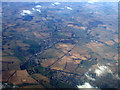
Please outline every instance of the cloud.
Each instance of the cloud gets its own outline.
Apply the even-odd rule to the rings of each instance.
[[[90,80],[95,81],[95,78],[92,78],[88,73],[87,71],[85,74],[85,76]]]
[[[61,4],[58,2],[53,3],[56,5],[57,5]]]
[[[97,88],[92,86],[87,82],[86,82],[82,85],[77,85],[78,88]]]
[[[88,3],[94,3],[100,1],[98,0],[89,0]]]
[[[23,10],[21,14],[24,15],[28,14],[32,14],[33,13],[29,10]]]
[[[71,7],[67,7],[67,9],[72,10],[72,8]]]
[[[52,6],[59,5],[61,3],[57,2],[55,2],[51,4]]]
[[[97,76],[101,76],[106,73],[112,73],[112,72],[108,67],[104,66],[98,66],[98,69],[95,70],[95,72]]]
[[[36,11],[41,12],[41,10],[40,9],[36,9]]]
[[[39,5],[34,6],[37,8],[41,8],[43,6]]]
[[[32,8],[33,11],[35,11],[35,8]]]

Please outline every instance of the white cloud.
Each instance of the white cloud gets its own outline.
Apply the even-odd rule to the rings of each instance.
[[[120,78],[118,74],[114,76],[119,80],[120,80]]]
[[[41,1],[37,0],[35,2],[35,3],[39,3]]]
[[[55,2],[51,4],[52,6],[59,5],[61,3],[57,2]]]
[[[72,8],[71,7],[67,7],[67,9],[72,10]]]
[[[55,6],[55,4],[50,4],[53,6]]]
[[[32,8],[33,11],[35,11],[35,8]]]
[[[112,72],[108,67],[104,66],[98,66],[98,69],[95,70],[95,72],[97,76],[101,76],[106,73],[112,73]]]
[[[100,1],[98,0],[92,0],[88,1],[88,3],[94,3]]]
[[[57,5],[61,4],[58,2],[53,3],[56,5]]]
[[[95,78],[92,78],[89,74],[88,76],[88,72],[84,74],[86,75],[85,76],[90,80],[95,81]]]
[[[34,11],[36,11],[41,12],[40,8],[43,7],[41,5],[37,5],[33,8],[31,9]]]
[[[28,14],[32,14],[33,13],[29,10],[22,10],[24,11],[20,14],[24,15]]]
[[[37,8],[41,8],[43,6],[39,5],[34,6]]]
[[[96,88],[92,86],[87,82],[85,82],[84,85],[77,85],[78,88]]]
[[[36,11],[41,12],[41,10],[40,9],[36,9]]]

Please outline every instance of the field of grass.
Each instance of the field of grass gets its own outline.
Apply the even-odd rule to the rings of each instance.
[[[55,49],[47,49],[49,50],[45,50],[41,55],[38,55],[38,58],[43,59],[48,59],[57,58],[58,57],[55,52],[56,52]]]

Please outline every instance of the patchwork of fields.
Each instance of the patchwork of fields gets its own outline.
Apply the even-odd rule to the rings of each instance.
[[[22,88],[79,88],[85,85],[92,87],[103,88],[117,88],[117,81],[119,80],[118,73],[118,14],[117,3],[112,2],[110,3],[104,2],[100,2],[93,4],[86,3],[82,2],[77,3],[63,3],[65,2],[57,3],[50,2],[30,3],[18,3],[12,2],[6,3],[4,2],[2,7],[3,11],[2,16],[3,14],[2,28],[3,26],[3,33],[2,31],[3,36],[2,59],[2,80],[4,88],[8,87],[9,88],[17,87]]]

